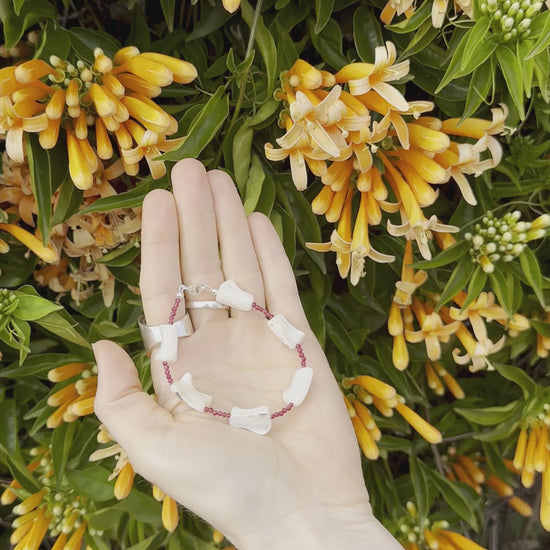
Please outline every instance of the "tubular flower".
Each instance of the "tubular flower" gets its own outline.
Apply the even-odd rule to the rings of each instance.
[[[514,469],[520,473],[522,485],[527,488],[531,487],[535,482],[536,473],[542,473],[540,513],[540,523],[546,531],[550,531],[550,437],[549,433],[550,421],[550,404],[545,403],[540,413],[536,416],[524,420],[517,441],[512,464]]]
[[[133,468],[129,462],[128,457],[126,453],[119,444],[113,441],[111,436],[104,426],[100,425],[97,437],[98,443],[112,443],[112,445],[96,450],[89,458],[90,461],[97,461],[114,456],[116,459],[116,463],[108,479],[109,481],[116,480],[113,489],[113,493],[117,500],[122,500],[128,496],[132,488],[135,475]]]
[[[405,337],[408,342],[415,343],[423,341],[425,342],[428,358],[432,361],[440,360],[441,352],[440,342],[448,342],[451,335],[457,331],[460,325],[459,321],[453,321],[445,325],[440,315],[434,311],[431,306],[422,302],[417,298],[413,298],[412,306],[412,310],[421,329],[417,331],[409,330],[405,329]]]
[[[497,318],[504,322],[507,318],[505,312],[498,306],[494,305],[494,296],[490,293],[481,293],[477,301],[475,301],[461,313],[455,308],[450,309],[445,307],[441,309],[441,316],[449,322],[453,321],[460,323],[455,334],[466,350],[465,354],[461,356],[459,347],[452,351],[455,363],[462,365],[471,363],[469,368],[472,373],[487,367],[489,370],[493,370],[488,360],[488,356],[501,350],[506,343],[506,335],[502,336],[496,343],[488,338],[484,317],[489,320]],[[461,292],[456,298],[458,304],[464,303],[465,297]],[[463,320],[469,320],[473,333],[464,325]],[[518,319],[523,316],[515,315]],[[520,327],[519,322],[516,326]]]
[[[97,367],[88,365],[84,363],[71,363],[50,370],[48,376],[49,380],[59,383],[74,377],[78,375],[78,379],[60,388],[54,388],[54,392],[48,397],[47,404],[57,409],[47,418],[47,428],[55,428],[63,422],[71,422],[80,417],[94,413],[93,405],[97,388]]]
[[[59,254],[56,248],[52,245],[44,246],[41,239],[17,225],[9,223],[0,223],[0,231],[4,231],[10,234],[37,255],[42,260],[47,263],[53,263],[57,262],[59,258]]]
[[[441,433],[433,426],[405,404],[404,398],[398,395],[394,387],[374,377],[367,375],[361,375],[351,378],[343,378],[342,383],[343,390],[348,390],[353,387],[353,395],[345,396],[345,401],[360,445],[366,457],[375,460],[378,456],[378,448],[376,443],[380,438],[380,432],[369,410],[365,405],[373,405],[384,416],[389,417],[393,415],[395,409],[424,439],[433,444],[441,443],[442,438]]]
[[[94,511],[93,504],[75,493],[74,489],[62,483],[56,483],[54,466],[50,450],[41,448],[31,449],[31,455],[37,457],[28,467],[43,488],[32,494],[23,489],[19,488],[18,493],[23,500],[12,508],[12,512],[18,516],[12,522],[13,531],[10,537],[10,543],[17,548],[25,548],[31,550],[38,550],[46,536],[57,538],[52,548],[80,548],[85,533],[96,534],[102,534],[87,527],[86,515]],[[12,486],[16,487],[17,481],[14,481]]]
[[[431,258],[429,241],[440,232],[447,235],[458,230],[424,214],[423,209],[434,204],[438,196],[437,186],[455,179],[467,203],[475,204],[475,198],[468,182],[467,174],[477,175],[497,164],[501,157],[501,147],[493,136],[504,130],[505,108],[494,109],[492,122],[475,119],[443,121],[423,114],[434,108],[433,102],[409,101],[391,84],[407,75],[409,68],[408,62],[396,63],[396,48],[389,42],[375,50],[375,63],[354,63],[347,65],[334,75],[318,69],[300,59],[282,76],[281,87],[276,96],[286,104],[279,119],[286,133],[276,140],[279,149],[265,143],[265,155],[270,161],[289,159],[293,182],[299,191],[308,186],[308,170],[325,184],[312,201],[312,210],[336,225],[348,212],[347,202],[352,196],[357,219],[345,220],[346,230],[339,226],[330,243],[315,245],[319,251],[336,251],[341,277],[351,274],[352,284],[356,284],[364,272],[364,258],[369,256],[376,261],[391,261],[388,256],[377,260],[371,243],[369,227],[384,223],[384,213],[400,212],[402,225],[387,225],[390,234],[416,240],[423,258]],[[342,261],[345,254],[352,255],[356,258],[356,269],[347,269],[354,264],[351,256]],[[487,150],[492,158],[481,160]],[[453,140],[456,135],[460,138],[460,143]]]
[[[135,175],[135,164],[145,155],[151,167],[153,157],[179,146],[183,139],[167,140],[177,129],[177,122],[150,98],[160,95],[161,88],[174,82],[187,84],[198,76],[195,67],[188,62],[159,53],[149,52],[140,53],[135,46],[121,49],[111,60],[99,47],[94,51],[95,61],[90,67],[79,59],[74,65],[53,55],[49,63],[36,59],[17,66],[2,69],[3,84],[0,88],[0,133],[6,134],[6,151],[11,159],[22,163],[24,159],[23,132],[39,132],[39,142],[44,149],[56,147],[61,132],[66,132],[70,177],[79,189],[88,189],[92,186],[99,159],[108,160],[113,156],[112,141],[119,142],[117,134],[128,124],[139,123],[148,132],[147,147],[157,146],[141,156],[139,160],[129,164],[131,175]],[[164,162],[155,160],[157,164],[150,170],[156,179],[165,173],[158,167]],[[130,141],[124,149],[133,149],[133,140],[130,136]],[[137,148],[145,146],[136,140]]]
[[[547,336],[537,331],[536,334],[536,351],[537,355],[541,358],[545,358],[549,356],[550,352],[550,337]],[[545,313],[543,319],[546,324],[550,324],[550,311]],[[539,318],[535,318],[535,320],[540,322]]]
[[[222,0],[223,6],[228,13],[233,13],[239,8],[240,4],[240,0]]]
[[[153,484],[152,489],[154,498],[158,501],[162,503],[161,517],[163,525],[167,531],[171,532],[175,530],[179,522],[179,517],[177,503],[160,489]]]
[[[463,399],[465,394],[459,383],[456,380],[439,362],[425,362],[425,370],[428,386],[438,395],[443,395],[445,392],[445,386],[456,399]]]

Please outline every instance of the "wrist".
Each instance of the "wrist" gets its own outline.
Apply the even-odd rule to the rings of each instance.
[[[339,548],[367,550],[402,550],[402,546],[397,542],[372,514],[370,504],[352,508],[341,508],[322,507],[312,510],[295,512],[260,528],[256,526],[245,534],[235,546],[240,550],[304,550],[315,550]]]

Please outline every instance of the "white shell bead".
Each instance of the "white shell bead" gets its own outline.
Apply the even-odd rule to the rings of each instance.
[[[259,435],[264,435],[270,431],[272,422],[271,419],[271,414],[267,406],[263,405],[252,409],[244,409],[237,407],[233,407],[230,414],[229,423],[231,426],[243,428]]]
[[[306,397],[313,378],[313,369],[310,367],[302,367],[295,372],[290,386],[282,394],[284,401],[287,405],[291,403],[295,406],[301,405]]]
[[[173,362],[177,360],[178,327],[173,324],[164,324],[159,326],[160,332],[160,346],[154,355],[154,360],[161,361]]]
[[[250,311],[254,300],[253,295],[239,288],[235,282],[231,280],[227,280],[220,285],[215,294],[216,300],[218,302],[229,307],[244,311]]]
[[[282,343],[293,349],[299,344],[301,344],[305,338],[305,333],[297,329],[287,321],[283,315],[277,314],[267,321],[267,324],[272,331]]]
[[[199,391],[194,387],[191,374],[186,372],[180,380],[173,382],[170,386],[171,391],[175,393],[188,405],[195,410],[203,413],[205,407],[210,407],[214,398]]]

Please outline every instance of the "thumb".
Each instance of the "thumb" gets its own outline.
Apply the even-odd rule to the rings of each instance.
[[[144,392],[135,366],[129,355],[119,346],[111,341],[103,340],[92,344],[98,368],[98,384],[94,407],[97,416],[113,437],[127,453],[135,470],[147,470],[148,456],[157,447],[154,442],[172,426],[173,418],[166,410],[159,406],[153,398]]]

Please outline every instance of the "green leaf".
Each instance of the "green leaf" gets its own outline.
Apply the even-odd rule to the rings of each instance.
[[[384,45],[384,41],[380,26],[380,22],[372,7],[365,5],[360,5],[356,10],[353,16],[353,34],[355,46],[360,59],[364,62],[374,63],[374,54],[375,48]]]
[[[497,297],[499,303],[510,317],[512,317],[514,312],[511,304],[512,294],[507,281],[503,273],[498,269],[488,275],[490,280],[492,289]]]
[[[16,399],[5,399],[0,402],[0,444],[9,454],[13,455],[16,453],[18,446],[18,416],[16,410]]]
[[[334,69],[338,70],[348,63],[348,59],[342,54],[342,31],[339,24],[331,18],[321,33],[317,34],[313,32],[313,21],[310,17],[308,20],[308,29],[310,33],[310,37],[315,48],[325,62]]]
[[[476,21],[474,26],[466,33],[467,39],[464,50],[464,53],[460,60],[460,66],[461,72],[465,70],[476,53],[476,51],[483,43],[487,44],[487,33],[491,25],[491,18],[486,15],[481,17]]]
[[[115,527],[125,513],[125,511],[115,506],[110,506],[108,507],[104,507],[86,516],[89,525],[91,529],[103,531]]]
[[[91,65],[96,60],[93,53],[96,47],[100,47],[108,57],[113,58],[116,53],[120,48],[120,45],[116,39],[106,32],[95,29],[91,29],[79,27],[74,27],[69,30],[71,36],[71,40],[73,48],[79,58]]]
[[[494,87],[494,79],[495,67],[492,56],[473,71],[468,89],[468,93],[464,109],[464,113],[461,120],[471,117],[477,110],[481,104],[488,101],[488,97],[491,93]]]
[[[103,467],[97,465],[92,467],[78,470],[66,470],[66,477],[69,483],[75,490],[77,494],[91,499],[97,502],[102,502],[114,499],[113,490],[114,484],[108,481],[111,472]]]
[[[426,478],[432,481],[434,485],[438,488],[442,496],[452,509],[470,525],[475,530],[479,529],[478,521],[474,513],[471,500],[465,496],[461,490],[453,483],[444,477],[437,471],[420,462],[421,467],[424,471]]]
[[[128,512],[130,516],[140,521],[160,526],[161,522],[161,505],[151,496],[136,490],[132,490],[128,496],[117,504],[115,508]]]
[[[418,458],[412,452],[409,456],[409,470],[414,490],[415,498],[418,508],[418,513],[420,518],[426,518],[429,511],[429,500],[428,481],[425,477]]]
[[[540,21],[544,21],[539,32],[532,50],[529,53],[524,59],[526,60],[530,59],[547,50],[550,43],[550,11],[545,11],[538,14],[536,18],[532,22],[531,29],[532,31],[536,24],[540,25]]]
[[[103,263],[108,266],[113,267],[119,267],[126,266],[132,262],[140,253],[139,243],[137,241],[133,241],[121,246],[120,246],[112,250],[100,258],[97,259],[96,262]]]
[[[244,209],[247,215],[254,211],[261,195],[263,185],[265,178],[265,172],[261,162],[258,156],[253,154],[245,190]]]
[[[507,84],[508,90],[521,119],[525,119],[524,100],[523,101],[524,87],[522,73],[521,63],[513,51],[506,46],[500,45],[496,50],[496,58]]]
[[[545,302],[542,287],[542,277],[538,260],[532,250],[526,246],[523,251],[519,256],[520,264],[523,272],[535,294],[541,306],[545,308]]]
[[[497,372],[502,376],[518,385],[522,389],[523,395],[526,400],[531,398],[535,392],[536,386],[535,382],[531,378],[525,371],[515,366],[508,365],[497,363],[492,363]]]
[[[503,460],[501,451],[496,444],[489,442],[482,442],[483,454],[491,471],[498,477],[510,485],[515,486],[517,482],[512,474],[506,466]]]
[[[38,295],[30,295],[22,293],[18,293],[18,298],[19,298],[16,310],[13,314],[16,318],[29,321],[34,321],[43,317],[49,313],[63,309],[61,305],[52,302]]]
[[[441,267],[457,260],[465,254],[471,248],[471,244],[468,241],[462,240],[443,251],[434,258],[430,260],[423,260],[415,262],[411,265],[415,268],[430,269]]]
[[[349,334],[348,328],[345,327],[337,317],[328,310],[324,310],[324,315],[327,335],[337,348],[343,353],[346,358],[353,360],[357,360],[357,355],[355,351],[355,344]]]
[[[466,45],[468,41],[468,33],[466,32],[462,37],[456,48],[448,65],[445,73],[439,84],[433,93],[436,95],[448,84],[459,75],[461,61],[465,51]]]
[[[481,408],[465,408],[455,407],[454,411],[473,423],[484,426],[491,426],[499,424],[510,418],[519,411],[523,404],[520,400],[510,402],[506,405]]]
[[[464,255],[451,274],[445,287],[442,292],[435,309],[437,311],[448,301],[461,292],[468,282],[474,269],[474,266],[469,255]]]
[[[158,533],[153,535],[131,546],[127,547],[127,550],[154,550],[158,549],[166,536],[164,533]],[[185,548],[190,548],[188,547],[182,547]]]
[[[257,203],[255,207],[255,211],[260,212],[268,216],[269,216],[273,208],[274,203],[275,199],[276,193],[275,187],[273,179],[269,173],[264,173],[265,179],[263,183],[260,196]]]
[[[472,275],[468,286],[467,297],[461,308],[462,313],[473,301],[477,299],[479,295],[483,290],[485,286],[487,279],[487,273],[482,270],[481,266],[477,265]]]
[[[77,423],[73,422],[71,423],[63,422],[61,425],[53,430],[51,443],[52,453],[52,457],[57,483],[58,489],[63,480],[68,458],[72,445]]]
[[[51,222],[52,227],[63,222],[77,212],[82,203],[83,195],[83,191],[77,188],[69,177],[66,177],[62,182],[60,188]]]
[[[98,199],[89,206],[81,210],[79,214],[85,214],[95,212],[107,212],[111,210],[125,208],[133,208],[141,206],[145,195],[154,189],[161,188],[167,188],[169,185],[168,176],[155,180],[150,177],[142,180],[137,187],[116,195]]]
[[[50,152],[42,148],[37,133],[25,133],[26,139],[26,147],[31,185],[38,209],[38,226],[42,235],[42,241],[45,246],[48,244],[49,237],[51,230],[52,204],[53,185],[51,175]]]
[[[324,347],[326,338],[325,323],[323,309],[314,291],[302,291],[300,294],[300,298],[309,324],[321,346]]]
[[[139,268],[134,264],[131,264],[123,266],[116,266],[112,265],[109,269],[115,278],[125,284],[132,286],[139,286]]]
[[[7,449],[0,443],[0,461],[6,464],[10,471],[13,479],[17,479],[21,486],[32,494],[42,489],[43,487],[28,469],[27,466],[19,455],[9,453]]]
[[[18,14],[14,11],[9,11],[4,21],[4,27],[5,45],[6,49],[12,48],[19,42],[23,35],[23,33],[33,25],[46,19],[55,18],[56,14],[55,9],[50,2],[42,0],[26,0]]]
[[[424,2],[419,8],[415,10],[413,14],[409,19],[405,19],[397,23],[385,27],[392,32],[398,34],[403,34],[416,31],[425,21],[431,17],[431,7],[430,3]]]
[[[175,2],[175,0],[161,0],[161,5],[164,17],[168,28],[168,32],[172,33],[174,29]]]
[[[56,55],[62,59],[68,59],[71,48],[71,41],[69,33],[64,29],[58,26],[52,21],[47,21],[40,34],[40,42],[35,53],[34,57],[42,59],[48,62],[51,55]]]
[[[321,32],[324,28],[330,19],[334,6],[334,0],[315,0],[316,21],[314,31],[317,34]]]
[[[261,5],[257,6],[256,10],[253,9],[247,0],[241,0],[240,8],[243,19],[252,30],[255,21],[256,26],[254,38],[265,65],[267,80],[267,85],[265,97],[266,100],[271,98],[274,90],[277,76],[277,51],[274,39],[264,24],[263,17],[255,11],[260,9]]]
[[[234,179],[241,195],[244,196],[246,186],[249,173],[251,154],[251,150],[254,131],[244,122],[237,131],[233,139],[232,146],[233,167]]]
[[[475,440],[491,442],[501,441],[509,437],[511,433],[515,431],[519,424],[519,419],[515,415],[505,421],[497,425],[497,427],[491,430],[484,432],[479,433],[473,436]]]
[[[547,338],[550,338],[550,323],[544,322],[534,319],[530,319],[530,324],[538,333]]]
[[[229,99],[225,92],[225,86],[220,86],[195,119],[191,126],[184,142],[178,149],[161,155],[158,159],[163,160],[172,160],[176,161],[185,158],[197,158],[201,152],[214,138],[223,124],[229,113]]]
[[[520,60],[520,66],[522,71],[523,85],[527,99],[531,97],[531,91],[534,68],[534,59],[527,54],[533,50],[533,42],[530,40],[523,40],[516,43],[516,52],[518,60]]]
[[[74,319],[64,310],[60,310],[48,314],[35,321],[40,326],[65,340],[85,348],[91,348],[90,344],[86,338],[85,333]]]

